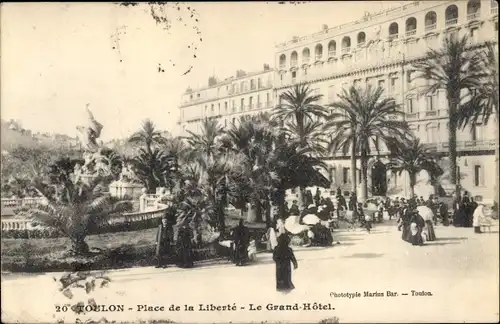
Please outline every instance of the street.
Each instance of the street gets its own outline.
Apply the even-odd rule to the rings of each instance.
[[[491,233],[474,234],[473,229],[436,226],[437,242],[428,242],[422,247],[412,246],[401,240],[401,234],[391,220],[383,224],[376,224],[371,234],[361,229],[337,231],[333,239],[341,243],[327,248],[298,248],[295,253],[300,267],[292,273],[296,289],[287,295],[275,291],[275,266],[269,253],[258,254],[256,263],[243,267],[236,267],[230,264],[210,264],[187,270],[172,267],[166,269],[138,268],[108,272],[112,280],[107,288],[98,289],[91,295],[99,305],[124,305],[125,312],[94,312],[81,317],[98,319],[104,316],[107,320],[128,321],[154,319],[167,319],[177,322],[287,322],[316,323],[324,319],[338,317],[341,323],[360,322],[498,322],[499,265],[498,224],[493,227]],[[4,276],[2,284],[2,322],[53,322],[64,318],[67,323],[75,321],[72,312],[56,312],[55,307],[68,301],[59,291],[52,277],[59,274],[41,274],[43,275]],[[168,311],[172,303],[181,307],[179,311]],[[280,305],[290,305],[291,310],[280,310]],[[193,311],[186,311],[184,304],[193,306]],[[76,296],[71,301],[85,300]],[[296,302],[300,310],[292,310]]]

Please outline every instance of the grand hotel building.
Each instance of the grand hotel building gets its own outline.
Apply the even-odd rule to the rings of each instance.
[[[183,96],[180,122],[183,133],[187,130],[197,131],[202,119],[207,117],[220,118],[223,125],[227,125],[243,114],[251,114],[269,110],[279,102],[280,95],[298,83],[308,83],[315,93],[323,94],[322,104],[329,104],[335,101],[341,89],[357,84],[383,87],[386,94],[394,98],[404,112],[412,130],[420,140],[445,157],[448,149],[447,110],[446,94],[442,89],[429,96],[418,96],[419,90],[426,82],[412,78],[412,62],[424,56],[427,49],[440,47],[444,37],[459,37],[468,33],[472,44],[480,44],[486,41],[497,41],[498,26],[497,1],[470,0],[466,1],[421,1],[409,2],[403,6],[372,14],[367,14],[359,20],[331,28],[324,24],[320,31],[310,35],[295,37],[287,42],[276,45],[273,71],[266,67],[262,72],[247,74],[239,73],[236,77],[219,82],[213,79],[206,89],[189,89]],[[485,125],[479,124],[464,130],[459,130],[457,135],[458,165],[461,185],[475,196],[479,196],[485,201],[491,201],[495,195],[495,178],[492,171],[495,166],[495,143],[494,120]],[[386,153],[383,149],[381,154],[373,157],[369,164],[368,185],[373,194],[407,194],[409,181],[405,175],[399,176],[385,170]],[[327,159],[330,177],[335,187],[341,186],[347,189],[351,186],[349,157],[336,152]],[[427,176],[423,174],[419,178],[416,190],[417,194],[425,192]],[[384,191],[375,193],[375,188]]]

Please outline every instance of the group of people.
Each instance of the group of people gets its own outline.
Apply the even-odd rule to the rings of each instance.
[[[171,262],[182,268],[191,268],[194,264],[194,254],[193,250],[194,246],[193,241],[193,232],[189,226],[183,226],[178,229],[177,238],[174,244],[174,237],[173,224],[168,216],[163,218],[162,219],[162,223],[158,228],[156,241],[157,245],[156,253],[157,257],[157,268],[164,268]]]

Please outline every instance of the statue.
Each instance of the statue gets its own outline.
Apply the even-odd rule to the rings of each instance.
[[[381,28],[380,24],[379,26],[375,26],[373,31],[374,35],[374,40],[379,40],[380,38]]]
[[[82,173],[82,166],[78,163],[76,163],[76,164],[73,171],[73,182],[76,183],[80,180]]]
[[[86,109],[88,116],[87,125],[77,126],[78,136],[84,150],[83,156],[84,160],[84,165],[82,166],[78,165],[78,169],[75,165],[74,176],[76,182],[82,175],[93,176],[107,176],[111,174],[110,166],[110,162],[108,158],[102,154],[102,141],[97,142],[102,130],[103,125],[96,121],[87,104]]]
[[[137,177],[134,172],[130,163],[127,163],[127,165],[124,165],[121,172],[119,180],[123,182],[139,182]]]
[[[81,126],[77,126],[78,133],[78,137],[85,151],[96,152],[99,148],[97,141],[102,131],[103,125],[96,121],[94,117],[87,104],[86,108],[89,118],[86,125]]]

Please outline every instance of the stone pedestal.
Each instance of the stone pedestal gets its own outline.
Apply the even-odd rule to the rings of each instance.
[[[121,199],[125,197],[135,200],[139,198],[142,194],[143,186],[139,184],[135,183],[131,183],[119,181],[113,181],[109,186],[109,191],[111,196],[116,197]]]

